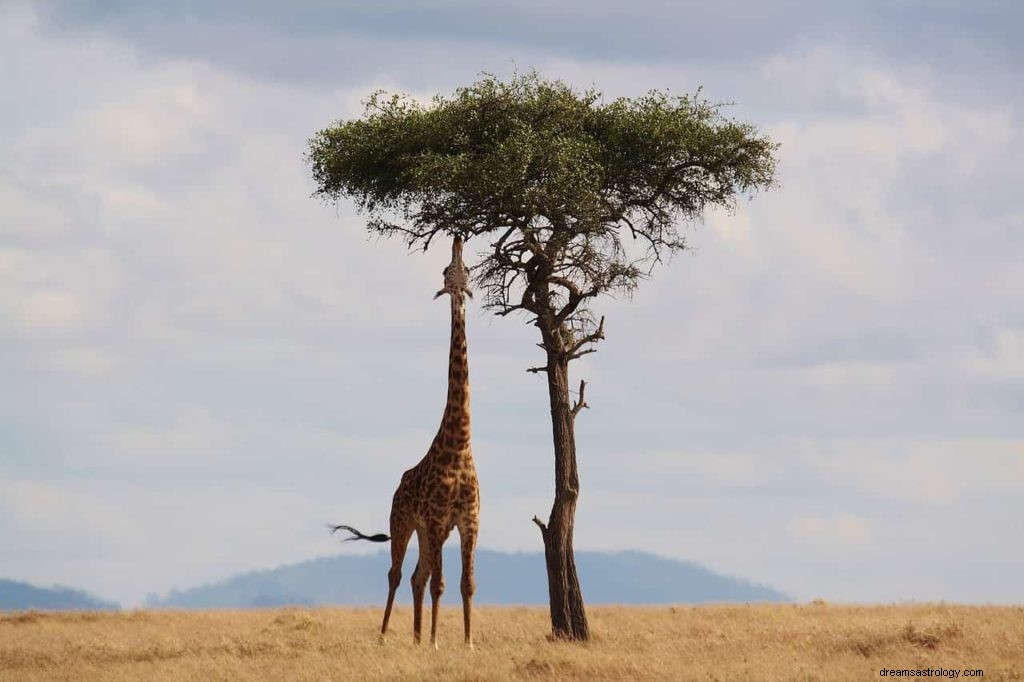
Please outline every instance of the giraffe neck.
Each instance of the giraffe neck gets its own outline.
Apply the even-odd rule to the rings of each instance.
[[[462,295],[451,295],[451,337],[450,344],[447,399],[441,430],[445,445],[453,449],[460,450],[468,449],[470,440],[470,399],[467,344],[465,329],[465,304]]]

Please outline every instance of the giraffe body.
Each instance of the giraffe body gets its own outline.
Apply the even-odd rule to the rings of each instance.
[[[450,344],[447,401],[439,430],[423,460],[404,473],[393,498],[390,521],[392,564],[388,574],[389,590],[381,631],[382,640],[386,635],[396,592],[401,580],[402,565],[408,544],[414,532],[417,536],[420,557],[411,579],[414,605],[414,642],[421,639],[423,599],[428,581],[431,595],[431,643],[436,647],[439,602],[444,589],[442,570],[442,547],[453,529],[458,528],[461,543],[462,577],[460,583],[463,606],[465,642],[472,647],[472,600],[475,589],[473,559],[479,524],[479,489],[470,440],[470,400],[467,347],[465,332],[465,294],[469,293],[467,271],[462,260],[462,241],[454,238],[451,263],[445,270],[445,285],[434,298],[447,292],[451,299],[451,340]]]

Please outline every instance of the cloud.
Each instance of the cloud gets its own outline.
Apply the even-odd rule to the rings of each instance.
[[[5,558],[5,575],[39,584],[71,584],[122,600],[126,606],[140,604],[146,593],[206,582],[258,566],[268,567],[329,552],[335,546],[324,527],[323,511],[314,507],[300,491],[289,491],[247,482],[221,481],[182,489],[96,481],[60,482],[6,478],[0,479],[0,503],[4,512],[0,526],[7,544],[20,548],[16,554]]]
[[[979,376],[997,381],[1014,382],[1024,380],[1024,327],[1020,328],[997,328],[992,331],[989,343],[984,347],[976,349],[972,357],[966,359],[969,371]]]
[[[87,376],[100,376],[110,373],[117,365],[117,360],[110,352],[95,348],[85,347],[70,347],[58,350],[54,355],[55,365],[62,370],[76,374]]]
[[[60,486],[38,481],[21,481],[1,480],[0,485],[7,524],[21,536],[36,536],[33,547],[38,547],[43,537],[59,535],[79,552],[86,550],[83,536],[102,544],[129,543],[144,530],[136,518],[125,508],[123,499],[71,494]]]
[[[1024,492],[1024,478],[1021,474],[1021,463],[1024,458],[1024,440],[972,440],[928,441],[905,439],[874,441],[859,439],[803,446],[802,455],[806,465],[815,468],[834,484],[852,488],[874,499],[886,499],[934,504],[943,504],[975,498],[980,491],[1012,493]]]
[[[32,330],[51,331],[59,331],[73,326],[83,318],[84,312],[80,303],[73,294],[63,291],[44,290],[31,293],[21,302],[21,318],[24,324]]]
[[[480,69],[491,67],[496,54],[501,62],[539,56],[608,62],[737,65],[803,46],[832,42],[867,48],[889,56],[935,64],[951,70],[994,60],[1007,66],[1020,63],[1021,53],[1010,27],[1020,20],[1020,8],[1005,2],[978,8],[952,3],[908,2],[896,6],[884,2],[816,4],[785,2],[766,6],[752,2],[684,3],[646,0],[626,6],[610,2],[494,2],[483,5],[461,0],[425,5],[403,1],[379,5],[299,3],[285,10],[271,3],[184,3],[171,10],[158,3],[74,3],[49,0],[38,5],[43,27],[62,33],[93,33],[127,41],[145,53],[162,57],[201,59],[262,77],[335,83],[346,81],[352,72],[439,74],[459,69],[457,64],[471,54]],[[423,65],[422,54],[431,54],[430,65]],[[975,47],[980,40],[988,46],[983,52]],[[338,63],[348,67],[342,72],[330,66]]]
[[[831,517],[796,517],[789,523],[789,530],[799,541],[810,543],[814,545],[837,546],[851,546],[864,545],[870,542],[871,532],[867,523],[853,514],[841,513]]]

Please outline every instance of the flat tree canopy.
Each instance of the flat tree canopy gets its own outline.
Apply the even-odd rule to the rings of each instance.
[[[566,279],[553,293],[564,297],[576,290],[583,299],[611,290],[633,288],[652,260],[659,260],[665,252],[684,248],[679,222],[699,218],[709,204],[732,208],[738,195],[771,185],[775,168],[775,144],[750,125],[723,118],[720,107],[698,98],[653,92],[639,98],[604,102],[597,91],[576,92],[565,83],[545,81],[533,73],[504,82],[489,76],[447,98],[439,95],[426,107],[405,96],[376,93],[367,101],[364,118],[343,122],[318,133],[309,144],[317,195],[330,199],[351,198],[370,218],[370,230],[403,236],[411,246],[426,248],[438,231],[468,239],[488,232],[500,240],[493,257],[475,272],[478,282],[489,293],[485,303],[502,311],[521,300],[510,298],[512,279],[522,279],[524,268],[511,267],[532,253],[521,237],[531,232],[540,244],[555,238],[561,248],[580,253],[556,273]],[[628,259],[622,245],[623,236],[635,238],[646,248],[639,258]]]
[[[487,306],[502,316],[521,309],[539,329],[547,362],[529,371],[547,374],[555,450],[556,499],[547,525],[535,517],[545,542],[554,635],[584,641],[589,634],[572,553],[572,533],[578,487],[573,421],[584,404],[584,383],[574,404],[569,399],[568,362],[594,350],[592,344],[604,337],[603,318],[596,322],[589,305],[598,294],[630,293],[659,260],[686,247],[679,225],[700,218],[708,206],[733,208],[738,197],[773,185],[776,144],[749,124],[725,118],[721,107],[696,96],[676,96],[657,91],[638,98],[605,101],[596,90],[579,91],[531,72],[505,81],[489,76],[425,105],[400,95],[375,94],[368,100],[363,118],[341,122],[318,133],[310,142],[309,158],[320,197],[330,200],[352,199],[367,216],[371,232],[401,236],[411,248],[426,249],[438,233],[486,241],[487,248],[472,273]]]

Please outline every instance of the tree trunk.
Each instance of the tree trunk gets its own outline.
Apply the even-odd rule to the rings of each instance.
[[[547,526],[535,519],[541,530],[544,542],[549,588],[550,613],[553,638],[588,642],[590,634],[575,563],[573,547],[573,532],[579,485],[576,457],[574,426],[575,415],[570,402],[568,378],[568,361],[556,356],[549,356],[547,371],[553,431],[555,470],[555,498]]]

